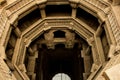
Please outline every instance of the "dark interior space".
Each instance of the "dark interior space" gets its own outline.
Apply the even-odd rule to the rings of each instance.
[[[78,8],[77,11],[77,18],[81,20],[92,28],[92,29],[97,30],[97,29],[99,25],[98,19],[94,16],[84,10],[80,8]]]
[[[31,25],[37,21],[41,18],[40,11],[39,9],[36,9],[30,13],[29,14],[25,16],[21,19],[18,21],[18,26],[21,31],[23,31]]]
[[[36,80],[41,80],[42,77],[43,79],[44,80],[52,80],[53,76],[58,73],[64,73],[70,76],[71,80],[83,80],[82,73],[84,72],[83,59],[80,57],[77,56],[81,53],[80,52],[79,48],[69,49],[65,48],[64,44],[58,44],[56,45],[54,50],[52,49],[48,49],[44,47],[44,48],[39,49],[39,56],[37,60],[36,61],[37,64],[36,67],[37,72],[36,70],[37,75],[36,76]]]
[[[48,17],[53,16],[51,17],[56,16],[71,16],[71,13],[72,9],[70,5],[47,5],[45,9],[46,10],[46,14]]]
[[[84,80],[84,76],[83,75],[84,73],[90,73],[90,70],[87,69],[87,71],[85,70],[86,66],[90,66],[89,67],[91,70],[91,64],[92,64],[91,62],[92,58],[90,58],[90,60],[85,63],[87,64],[85,64],[84,60],[85,62],[86,56],[84,59],[83,55],[87,56],[88,57],[92,56],[91,55],[89,50],[88,53],[85,53],[83,54],[82,51],[87,49],[89,47],[87,42],[83,39],[77,34],[75,32],[75,38],[76,42],[75,42],[73,47],[70,48],[66,47],[66,44],[61,42],[57,43],[53,43],[54,47],[55,48],[50,49],[49,47],[48,49],[47,43],[38,43],[40,39],[41,40],[45,40],[44,35],[44,34],[41,35],[28,46],[31,48],[33,48],[34,45],[37,45],[37,49],[38,53],[36,54],[38,54],[36,58],[35,57],[36,62],[35,60],[35,65],[34,72],[36,76],[35,75],[35,80],[52,80],[54,76],[58,74],[59,73],[63,73],[69,76],[71,80]],[[65,36],[65,32],[61,30],[56,30],[58,31],[53,32],[54,36],[54,38],[64,38]],[[27,48],[25,60],[25,64],[27,64],[24,66],[28,67],[28,64],[30,60],[28,59],[31,57],[29,53],[30,53]],[[27,74],[29,76],[30,80],[32,80],[31,74]],[[59,33],[61,33],[62,34],[58,36]],[[88,74],[87,78],[90,75]],[[29,73],[29,71],[27,72]]]
[[[54,33],[54,38],[65,38],[65,32],[60,30],[56,31]]]

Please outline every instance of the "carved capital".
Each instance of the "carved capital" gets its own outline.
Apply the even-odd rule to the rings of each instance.
[[[37,2],[35,3],[39,5],[39,8],[45,8],[47,0],[34,0]]]
[[[44,23],[44,31],[49,30],[51,28],[48,23]]]
[[[46,6],[47,0],[36,0],[36,4],[40,6],[39,7],[40,9],[44,9]]]
[[[80,0],[69,0],[70,4],[72,8],[77,8],[79,1]]]
[[[27,71],[25,65],[23,64],[21,64],[17,67],[21,70],[19,71],[26,72]]]
[[[94,38],[92,36],[91,38],[87,39],[88,44],[91,46],[92,46],[94,42]]]
[[[51,31],[49,32],[44,34],[45,39],[47,43],[48,44],[46,44],[49,49],[54,49],[54,41],[53,43],[54,39],[54,36],[53,31]]]
[[[68,31],[67,30],[65,34],[66,38],[66,48],[73,48],[74,44],[75,36],[75,34]]]

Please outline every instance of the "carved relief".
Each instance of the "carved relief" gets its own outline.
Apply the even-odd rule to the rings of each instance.
[[[106,13],[104,10],[109,6],[107,3],[105,5],[104,1],[98,0],[85,0],[82,2],[86,2],[96,7],[96,9],[101,10],[106,14],[108,15],[106,21],[108,18],[109,23],[115,39],[118,46],[116,46],[114,50],[113,55],[114,56],[118,55],[120,52],[120,46],[119,48],[120,42],[120,30],[115,17],[112,11]],[[92,36],[93,36],[92,32],[91,32],[84,27],[77,24],[75,24],[74,23],[74,22],[78,22],[77,21],[73,21],[73,19],[60,19],[56,20],[58,19],[53,20],[49,19],[43,19],[47,22],[48,21],[47,25],[45,22],[44,27],[45,25],[44,29],[45,31],[51,28],[50,26],[52,25],[53,26],[57,26],[59,27],[60,25],[65,26],[70,26],[69,29],[72,28],[73,30],[75,29],[79,31],[79,32],[81,31],[82,36],[84,36],[88,38]],[[15,2],[17,4],[14,4],[10,5],[7,9],[8,11],[9,12],[10,12],[8,16],[15,12],[19,11],[21,9],[25,9],[23,8],[26,4],[27,7],[29,3],[37,1],[35,0],[20,0]],[[3,74],[1,75],[5,78],[2,80],[13,80],[11,76],[12,76],[11,73],[4,63],[4,62],[1,58],[0,61],[0,72]],[[75,34],[68,31],[64,31],[66,32],[65,37],[66,42],[65,40],[66,49],[67,48],[73,48],[75,40]],[[46,44],[48,48],[54,48],[55,43],[54,42],[54,36],[53,31],[49,31],[51,32],[46,32],[44,35]],[[88,41],[88,42],[92,48],[93,55],[94,59],[94,61],[98,66],[100,62],[99,58],[99,54],[96,53],[98,53],[96,49],[96,45],[94,39],[92,38],[91,37]],[[7,23],[7,17],[6,13],[7,11],[2,10],[4,11],[1,12],[0,19],[0,39],[2,35],[6,25],[7,24],[9,24],[9,22]],[[30,56],[32,56],[37,52],[37,48],[36,45],[31,46],[33,47],[29,47],[28,52],[29,50]],[[8,49],[8,54],[11,59],[12,56],[14,51],[15,50],[11,49],[9,51]],[[22,70],[20,71],[26,71],[24,70],[23,70],[24,66],[20,66],[18,67]],[[35,63],[35,57],[30,63],[34,65],[33,63]],[[113,62],[111,62],[109,66],[112,66],[113,64]],[[76,7],[78,5],[72,5]],[[73,23],[72,26],[70,23]],[[73,24],[74,24],[75,25],[73,27]],[[25,48],[24,46],[22,49]],[[13,17],[14,16],[10,17],[13,18]],[[85,28],[83,30],[83,27]],[[80,0],[76,0],[78,1]],[[16,16],[16,13],[15,14]],[[79,30],[80,29],[82,30]]]
[[[49,32],[44,34],[45,39],[47,43],[46,44],[48,48],[53,48],[54,50],[54,45],[53,41],[54,37],[53,31],[51,31]]]
[[[66,38],[66,47],[69,48],[73,48],[74,44],[75,36],[75,34],[68,31],[67,30],[65,34]]]

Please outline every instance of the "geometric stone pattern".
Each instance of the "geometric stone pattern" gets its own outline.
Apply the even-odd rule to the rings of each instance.
[[[105,23],[105,25],[104,27],[108,29],[106,31],[107,35],[107,39],[110,35],[111,42],[109,42],[111,46],[111,44],[119,47],[120,45],[120,28],[118,23],[120,23],[116,20],[116,16],[112,10],[111,6],[115,5],[117,6],[120,2],[120,1],[116,0],[113,0],[113,1],[111,5],[110,3],[109,5],[107,2],[99,0],[71,0],[67,1],[62,0],[57,2],[69,2],[74,6],[73,4],[77,4],[79,6],[83,7],[86,11],[95,16],[97,16],[98,20]],[[16,1],[14,2],[16,3],[8,4],[8,6],[2,9],[0,13],[0,45],[5,46],[2,44],[4,44],[6,40],[3,41],[3,39],[7,39],[4,36],[8,37],[6,32],[5,34],[4,32],[10,27],[12,27],[9,25],[14,25],[14,27],[18,27],[14,24],[17,24],[17,20],[21,14],[20,15],[20,10],[22,13],[24,12],[25,12],[25,8],[27,10],[36,5],[43,9],[45,9],[42,7],[45,7],[47,1],[50,2],[50,1],[51,0],[20,0]],[[106,65],[107,60],[106,62],[102,64],[103,68],[102,70],[101,68],[101,72],[97,78],[95,75],[96,80],[107,80],[105,79],[112,80],[118,80],[120,75],[119,68],[120,67],[119,60],[120,59],[118,56],[117,59],[119,61],[116,61],[116,55],[118,55],[120,51],[120,49],[118,49],[115,52],[116,49],[112,49],[112,54],[116,53],[112,58],[111,57],[109,61]],[[4,61],[0,56],[0,79],[3,80],[16,80],[14,76],[10,70],[5,63]],[[69,38],[68,43],[70,46],[73,45],[72,41],[74,41],[74,34],[73,34],[69,35],[65,36]],[[97,51],[95,47],[97,46],[94,41],[90,42],[93,43],[92,46],[92,48],[95,48],[93,51],[94,51],[94,56],[99,58],[99,55]],[[95,60],[98,65],[100,61],[99,60],[98,62],[96,58]],[[44,15],[43,19],[45,17],[45,13],[40,15]],[[74,25],[71,21],[70,25]],[[48,36],[52,36],[53,38],[53,35],[46,35]],[[94,64],[93,66],[99,66],[95,64]],[[71,37],[71,35],[73,36],[72,39],[70,39]],[[82,74],[85,76],[88,74],[86,73],[87,74]],[[73,11],[72,13],[76,15]],[[111,43],[114,42],[115,40],[115,43]],[[31,71],[32,73],[34,72],[32,71]],[[89,62],[89,57],[88,60]],[[87,59],[85,62],[86,63]],[[80,2],[80,6],[79,4]],[[76,8],[75,6],[74,8]],[[23,12],[22,11],[21,10],[23,10]],[[57,23],[56,25],[58,25]],[[94,36],[96,36],[95,34]],[[2,54],[1,52],[0,54]],[[53,1],[54,3],[54,0]],[[111,37],[112,36],[114,37]],[[70,41],[72,42],[69,42]],[[5,47],[6,49],[6,46]],[[22,48],[23,50],[23,47]],[[115,65],[116,64],[118,65]],[[114,67],[111,67],[112,66]],[[94,68],[93,69],[94,71]],[[114,73],[116,74],[113,74]],[[52,0],[51,1],[52,2]]]

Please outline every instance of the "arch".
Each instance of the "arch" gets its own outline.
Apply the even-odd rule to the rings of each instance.
[[[71,80],[71,78],[69,77],[70,76],[64,73],[58,73],[54,75],[52,79],[53,80]]]

